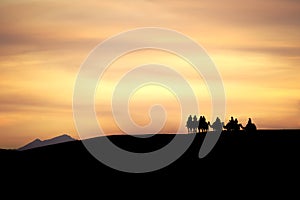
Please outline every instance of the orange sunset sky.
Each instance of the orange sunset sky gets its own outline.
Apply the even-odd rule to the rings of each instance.
[[[78,138],[73,120],[72,105],[73,86],[80,66],[91,50],[102,41],[121,32],[140,27],[162,27],[176,30],[192,38],[204,47],[218,69],[223,81],[226,97],[226,114],[225,123],[232,116],[237,117],[241,123],[245,124],[250,116],[259,128],[300,128],[300,17],[300,2],[295,0],[209,0],[188,0],[184,1],[154,0],[71,1],[63,0],[45,0],[41,1],[25,0],[1,0],[0,5],[0,122],[0,148],[17,148],[37,138],[46,139],[65,133]],[[103,77],[102,82],[104,95],[96,94],[96,109],[101,113],[98,117],[107,133],[115,133],[119,131],[110,114],[103,114],[109,111],[109,97],[98,101],[101,97],[111,95],[113,84],[125,69],[146,63],[161,63],[173,66],[188,79],[201,102],[203,115],[210,116],[210,106],[209,93],[202,80],[193,74],[193,69],[183,60],[169,53],[152,50],[143,50],[126,55],[115,62]],[[164,89],[154,85],[143,88],[135,93],[130,101],[130,108],[133,118],[137,124],[142,125],[149,123],[148,109],[154,103],[163,104],[168,112],[166,124],[162,132],[173,132],[178,125],[180,119],[179,106],[174,96]]]

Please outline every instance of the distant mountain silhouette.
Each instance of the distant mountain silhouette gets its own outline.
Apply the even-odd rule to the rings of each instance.
[[[50,139],[44,140],[43,141],[39,139],[35,139],[35,140],[18,149],[20,151],[22,151],[35,148],[51,145],[56,144],[67,142],[74,141],[76,140],[68,135],[64,134]]]

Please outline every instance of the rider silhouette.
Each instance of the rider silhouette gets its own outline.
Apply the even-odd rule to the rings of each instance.
[[[239,131],[240,129],[240,124],[238,124],[238,122],[237,118],[235,118],[234,123],[234,128],[233,126],[234,130],[235,131]]]
[[[194,114],[193,121],[197,121],[197,116],[195,115]]]
[[[205,116],[200,116],[198,127],[199,134],[202,130],[202,132],[207,132],[208,130],[208,122],[207,124]]]
[[[236,117],[234,121],[233,117],[231,117],[230,121],[225,125],[227,126],[224,126],[225,129],[230,132],[238,131],[240,128],[241,124],[238,124],[238,121]]]
[[[186,125],[186,126],[188,129],[189,134],[191,132],[193,132],[193,120],[191,115],[189,115]]]
[[[255,132],[257,129],[255,124],[253,123],[252,122],[251,118],[249,118],[248,121],[247,125],[245,127],[241,127],[247,132]]]
[[[219,117],[217,117],[215,122],[214,122],[211,126],[209,122],[209,126],[212,128],[213,128],[214,131],[221,131],[223,127],[223,123],[221,121]]]

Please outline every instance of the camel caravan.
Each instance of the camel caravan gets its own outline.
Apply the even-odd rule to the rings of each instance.
[[[199,120],[198,120],[196,115],[195,114],[193,118],[191,115],[188,118],[186,125],[187,129],[188,129],[188,133],[206,133],[209,129],[209,127],[213,129],[213,131],[222,131],[223,129],[228,132],[236,132],[242,130],[246,132],[254,132],[257,130],[256,126],[252,121],[250,117],[248,120],[248,122],[246,126],[244,126],[238,122],[237,118],[233,119],[233,116],[226,125],[217,117],[215,123],[214,121],[212,125],[209,121],[207,123],[205,116],[200,116]]]

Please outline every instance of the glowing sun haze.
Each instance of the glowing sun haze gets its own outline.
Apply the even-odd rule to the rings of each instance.
[[[95,46],[108,37],[130,29],[148,26],[163,27],[176,30],[192,38],[205,48],[217,67],[222,77],[226,95],[226,121],[232,116],[237,117],[244,125],[250,116],[259,128],[300,128],[300,70],[300,2],[293,0],[249,0],[243,1],[239,0],[209,1],[195,0],[179,1],[153,0],[143,1],[137,0],[125,1],[86,1],[46,0],[42,1],[24,0],[2,0],[0,4],[0,65],[1,69],[0,78],[0,148],[16,148],[36,138],[45,139],[65,133],[77,138],[72,112],[72,96],[75,79],[81,64]],[[126,70],[138,65],[156,63],[172,66],[189,81],[199,100],[201,113],[190,113],[206,115],[208,119],[211,114],[210,95],[202,78],[195,74],[191,66],[183,60],[167,52],[144,50],[125,55],[111,65],[101,81],[102,87],[96,94],[96,110],[101,123],[108,134],[120,133],[109,110],[111,101],[110,96],[115,83]],[[176,131],[181,117],[185,118],[188,116],[180,116],[180,107],[174,95],[165,89],[151,84],[135,92],[129,102],[132,117],[137,124],[142,126],[150,123],[149,108],[154,104],[161,104],[165,106],[167,119],[161,132],[168,133]],[[158,76],[168,76],[163,73]]]

